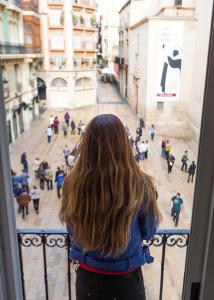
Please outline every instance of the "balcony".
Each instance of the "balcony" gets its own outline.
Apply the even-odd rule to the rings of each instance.
[[[26,270],[27,266],[24,262],[26,256],[27,257],[32,250],[30,248],[34,248],[41,249],[41,254],[44,282],[44,287],[45,299],[53,299],[53,290],[49,287],[57,283],[52,281],[54,276],[51,272],[53,265],[51,267],[48,262],[53,261],[49,255],[50,248],[55,248],[54,252],[58,259],[63,263],[64,269],[64,273],[60,277],[66,278],[67,284],[67,291],[62,290],[64,297],[66,294],[66,299],[73,300],[72,295],[71,281],[73,280],[72,265],[69,259],[69,250],[72,244],[72,240],[66,230],[17,230],[18,243],[22,281],[22,288],[25,300],[26,298],[26,290],[25,283],[28,279],[26,275],[28,273]],[[163,299],[163,293],[165,269],[166,252],[168,248],[178,247],[178,249],[187,248],[189,242],[190,232],[189,230],[159,230],[152,241],[144,241],[143,244],[145,246],[161,248],[160,274],[159,289],[159,300]],[[38,258],[39,256],[34,253],[33,255],[37,265],[39,263]],[[55,249],[59,247],[59,251]],[[58,260],[56,264],[58,268]],[[31,264],[31,271],[33,266]]]
[[[93,31],[96,30],[97,26],[96,21],[96,16],[92,15],[90,19],[86,18],[82,17],[84,16],[79,16],[75,14],[74,13],[72,17],[73,19],[73,27],[74,29],[78,29],[93,30]]]
[[[0,42],[0,55],[5,54],[26,54],[26,50],[24,46],[25,45],[20,44],[5,42]]]
[[[32,0],[27,2],[22,0],[19,0],[19,7],[24,10],[29,11],[29,10],[38,13],[38,0]]]
[[[73,0],[73,6],[81,7],[83,6],[87,8],[94,9],[95,9],[96,5],[95,1],[93,0]]]

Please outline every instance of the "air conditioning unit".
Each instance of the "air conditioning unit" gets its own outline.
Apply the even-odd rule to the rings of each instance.
[[[175,0],[175,7],[181,8],[182,6],[182,0]]]

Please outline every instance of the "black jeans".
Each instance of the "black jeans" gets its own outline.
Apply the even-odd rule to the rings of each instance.
[[[39,199],[33,199],[34,208],[37,213],[39,212]]]
[[[171,173],[172,171],[172,165],[171,167],[168,163],[168,173]]]
[[[26,215],[30,214],[29,213],[28,208],[28,206],[23,206],[21,207],[22,215],[23,220],[25,217],[25,212],[26,210]]]
[[[47,186],[47,190],[52,190],[53,188],[53,180],[47,180],[46,178]]]
[[[87,300],[85,299],[97,300],[146,300],[144,284],[142,272],[140,268],[126,275],[103,275],[94,273],[84,270],[79,267],[77,270],[76,289],[76,300]]]
[[[187,169],[187,162],[183,162],[182,165],[181,170],[183,171],[184,168],[186,173]]]
[[[57,184],[57,195],[60,200],[61,197],[61,190],[62,186],[58,186]]]
[[[191,182],[193,182],[194,178],[194,174],[190,174],[189,172],[188,177],[188,181],[187,182],[189,183],[191,177]]]
[[[173,217],[173,221],[175,221],[175,226],[177,226],[179,221],[179,219],[180,211],[174,211],[172,208],[171,215]]]

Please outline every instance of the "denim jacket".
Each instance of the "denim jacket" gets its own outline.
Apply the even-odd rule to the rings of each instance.
[[[157,229],[157,225],[148,215],[147,217],[143,216],[139,211],[133,219],[131,226],[131,234],[129,242],[127,247],[124,252],[117,257],[110,257],[102,256],[99,251],[94,251],[84,252],[83,248],[74,241],[70,251],[70,259],[78,262],[83,263],[94,269],[107,271],[120,272],[125,272],[132,269],[136,268],[147,263],[149,264],[153,262],[154,258],[150,254],[149,247],[141,244],[144,239],[148,241],[152,239]],[[68,230],[72,236],[72,232],[69,227]]]

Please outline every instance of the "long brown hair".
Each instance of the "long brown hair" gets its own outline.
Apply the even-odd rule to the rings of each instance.
[[[124,127],[121,121],[116,116],[109,114],[104,114],[96,117],[89,123],[82,137],[76,163],[74,167],[66,179],[63,186],[63,197],[60,218],[62,222],[66,222],[68,226],[72,228],[74,235],[75,241],[81,245],[85,251],[98,250],[109,255],[117,256],[124,251],[129,241],[131,222],[138,209],[142,209],[145,214],[149,213],[155,224],[159,222],[159,213],[156,201],[156,191],[152,179],[147,175],[141,171],[134,158],[132,150]]]

